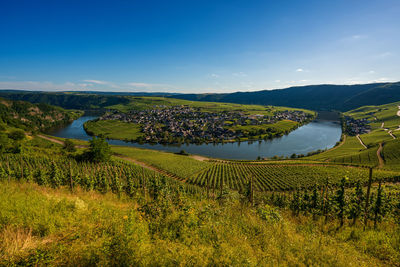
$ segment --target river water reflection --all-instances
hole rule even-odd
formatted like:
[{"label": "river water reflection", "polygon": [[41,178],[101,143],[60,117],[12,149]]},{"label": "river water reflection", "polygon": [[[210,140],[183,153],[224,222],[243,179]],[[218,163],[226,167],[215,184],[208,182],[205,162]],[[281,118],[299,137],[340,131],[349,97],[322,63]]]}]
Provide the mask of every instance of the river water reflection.
[{"label": "river water reflection", "polygon": [[[285,136],[265,141],[239,142],[220,144],[203,144],[199,145],[195,144],[170,145],[154,144],[141,144],[121,141],[119,140],[108,140],[109,144],[128,146],[174,152],[178,152],[182,149],[191,154],[196,154],[209,157],[231,159],[242,159],[253,160],[258,157],[289,156],[293,154],[303,154],[320,149],[332,148],[336,142],[340,140],[341,132],[341,127],[338,122],[318,120],[300,127]],[[86,121],[95,119],[97,117],[89,116],[83,116],[63,128],[52,130],[49,134],[59,137],[75,139],[88,140],[92,138],[83,130],[83,125]]]}]

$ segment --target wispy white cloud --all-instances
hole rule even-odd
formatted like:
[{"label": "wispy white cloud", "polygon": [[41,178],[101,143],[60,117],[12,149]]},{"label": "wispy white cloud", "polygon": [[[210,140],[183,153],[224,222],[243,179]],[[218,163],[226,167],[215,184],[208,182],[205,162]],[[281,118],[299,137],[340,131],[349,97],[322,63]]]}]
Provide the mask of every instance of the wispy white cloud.
[{"label": "wispy white cloud", "polygon": [[170,85],[164,84],[147,83],[139,82],[131,82],[126,84],[129,86],[134,87],[150,88],[159,87],[171,87]]},{"label": "wispy white cloud", "polygon": [[367,35],[357,34],[356,34],[352,36],[352,39],[355,40],[364,39],[368,37]]},{"label": "wispy white cloud", "polygon": [[83,80],[84,82],[97,84],[106,85],[104,84],[109,84],[110,82],[99,80],[95,80],[90,79],[86,80]]},{"label": "wispy white cloud", "polygon": [[375,56],[375,58],[382,59],[387,58],[393,56],[393,53],[386,51],[388,52],[384,52],[379,54]]},{"label": "wispy white cloud", "polygon": [[75,82],[56,83],[48,81],[0,81],[0,89],[7,89],[43,91],[72,91],[87,90],[110,91],[150,91],[154,90],[161,91],[165,90],[166,91],[176,90],[177,88],[173,86],[165,84],[158,84],[138,82],[120,83],[116,83],[108,81],[96,80],[89,79],[87,80],[83,80],[83,82],[73,83]]},{"label": "wispy white cloud", "polygon": [[220,75],[213,73],[208,75],[210,76],[208,77],[215,78],[219,78],[220,76]]},{"label": "wispy white cloud", "polygon": [[339,42],[346,43],[354,43],[368,38],[368,35],[362,34],[352,34],[354,35],[343,37],[343,38],[339,40]]},{"label": "wispy white cloud", "polygon": [[43,90],[44,91],[51,91],[74,90],[78,90],[82,89],[83,86],[76,84],[72,82],[59,83],[55,83],[48,81],[0,81],[0,89],[32,90],[39,91]]},{"label": "wispy white cloud", "polygon": [[248,75],[246,73],[242,72],[236,72],[238,73],[234,73],[231,75],[238,77],[247,77]]},{"label": "wispy white cloud", "polygon": [[295,70],[297,71],[295,72],[303,72],[305,71],[301,68],[299,68]]}]

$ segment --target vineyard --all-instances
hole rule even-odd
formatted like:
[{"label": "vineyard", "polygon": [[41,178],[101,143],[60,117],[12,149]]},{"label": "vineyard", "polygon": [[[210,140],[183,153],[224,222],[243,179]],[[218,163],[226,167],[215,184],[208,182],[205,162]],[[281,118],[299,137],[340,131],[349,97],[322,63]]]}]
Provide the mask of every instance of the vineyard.
[{"label": "vineyard", "polygon": [[383,149],[383,156],[385,163],[385,168],[397,171],[400,171],[400,163],[399,165],[400,159],[400,141],[398,139],[390,141],[384,144]]},{"label": "vineyard", "polygon": [[63,186],[68,186],[73,190],[74,187],[79,186],[87,191],[94,190],[103,193],[112,192],[119,195],[124,192],[129,196],[134,196],[136,193],[145,191],[154,192],[154,188],[163,188],[166,190],[180,189],[186,192],[194,194],[201,191],[199,187],[192,185],[182,183],[131,163],[120,160],[114,160],[104,163],[78,162],[72,159],[61,156],[31,155],[11,154],[0,156],[0,180],[9,180],[11,179],[23,182],[34,182],[40,185],[56,188]]},{"label": "vineyard", "polygon": [[331,159],[331,162],[340,163],[347,163],[357,165],[371,166],[372,167],[377,166],[379,163],[377,156],[377,153],[378,147],[376,146],[365,150],[364,150],[356,154],[352,154]]},{"label": "vineyard", "polygon": [[[225,163],[215,163],[212,167],[191,177],[187,182],[197,185],[203,186],[207,186],[207,177],[209,181],[210,188],[218,188],[223,185],[236,190],[243,190],[252,178],[255,190],[262,191],[276,191],[293,190],[297,188],[308,188],[314,185],[323,184],[328,180],[330,184],[338,184],[343,177],[347,177],[350,182],[355,182],[359,180],[366,182],[368,178],[368,169],[364,168],[349,167],[337,165],[297,165],[291,164],[285,165],[261,164]],[[379,180],[396,180],[400,178],[399,174],[395,172],[380,170],[374,171],[374,179]]]}]

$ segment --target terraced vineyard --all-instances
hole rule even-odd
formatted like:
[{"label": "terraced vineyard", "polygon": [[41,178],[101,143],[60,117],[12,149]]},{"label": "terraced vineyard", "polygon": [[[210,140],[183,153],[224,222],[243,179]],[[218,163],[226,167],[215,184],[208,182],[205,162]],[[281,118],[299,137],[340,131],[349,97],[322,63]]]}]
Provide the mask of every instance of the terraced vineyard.
[{"label": "terraced vineyard", "polygon": [[[296,165],[292,164],[284,165],[263,164],[225,163],[215,163],[212,167],[191,177],[187,182],[202,186],[207,186],[207,177],[209,177],[209,186],[219,188],[222,184],[232,189],[241,190],[245,188],[251,178],[253,178],[254,188],[259,191],[286,190],[292,190],[301,187],[310,187],[316,184],[324,184],[327,178],[331,184],[335,184],[339,182],[342,177],[347,177],[351,181],[356,181],[358,180],[367,181],[368,177],[368,169],[364,168],[349,167],[337,165]],[[374,173],[374,179],[395,180],[400,179],[400,174],[392,171],[376,170]]]},{"label": "terraced vineyard", "polygon": [[384,144],[383,149],[383,156],[385,163],[385,169],[388,169],[396,171],[400,171],[400,140],[396,138],[396,140],[391,141]]},{"label": "terraced vineyard", "polygon": [[377,157],[377,153],[378,147],[376,146],[360,152],[356,154],[352,154],[340,157],[333,158],[330,162],[341,163],[347,163],[355,165],[371,166],[372,167],[378,166],[379,162]]}]

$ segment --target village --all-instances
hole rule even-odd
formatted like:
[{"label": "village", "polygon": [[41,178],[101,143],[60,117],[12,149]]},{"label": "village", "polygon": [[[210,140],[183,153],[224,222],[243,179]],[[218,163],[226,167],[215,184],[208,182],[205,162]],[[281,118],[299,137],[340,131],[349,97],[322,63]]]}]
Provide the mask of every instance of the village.
[{"label": "village", "polygon": [[[140,125],[144,136],[135,141],[142,142],[167,143],[183,143],[185,142],[192,143],[238,141],[244,138],[250,138],[255,139],[253,137],[283,135],[275,129],[269,129],[267,125],[275,123],[282,120],[291,120],[299,123],[303,123],[312,119],[312,115],[301,111],[283,111],[275,112],[273,116],[262,115],[260,114],[249,115],[239,111],[223,111],[218,113],[201,111],[200,108],[195,108],[187,106],[155,106],[151,109],[145,110],[134,110],[127,113],[115,112],[110,112],[100,117],[100,120],[116,120]],[[264,125],[267,127],[252,127],[250,126]],[[248,126],[244,129],[242,126]]]},{"label": "village", "polygon": [[369,133],[371,130],[371,126],[369,125],[370,121],[365,118],[361,119],[355,119],[351,117],[347,116],[344,117],[345,130],[347,134],[355,136],[355,135]]}]

